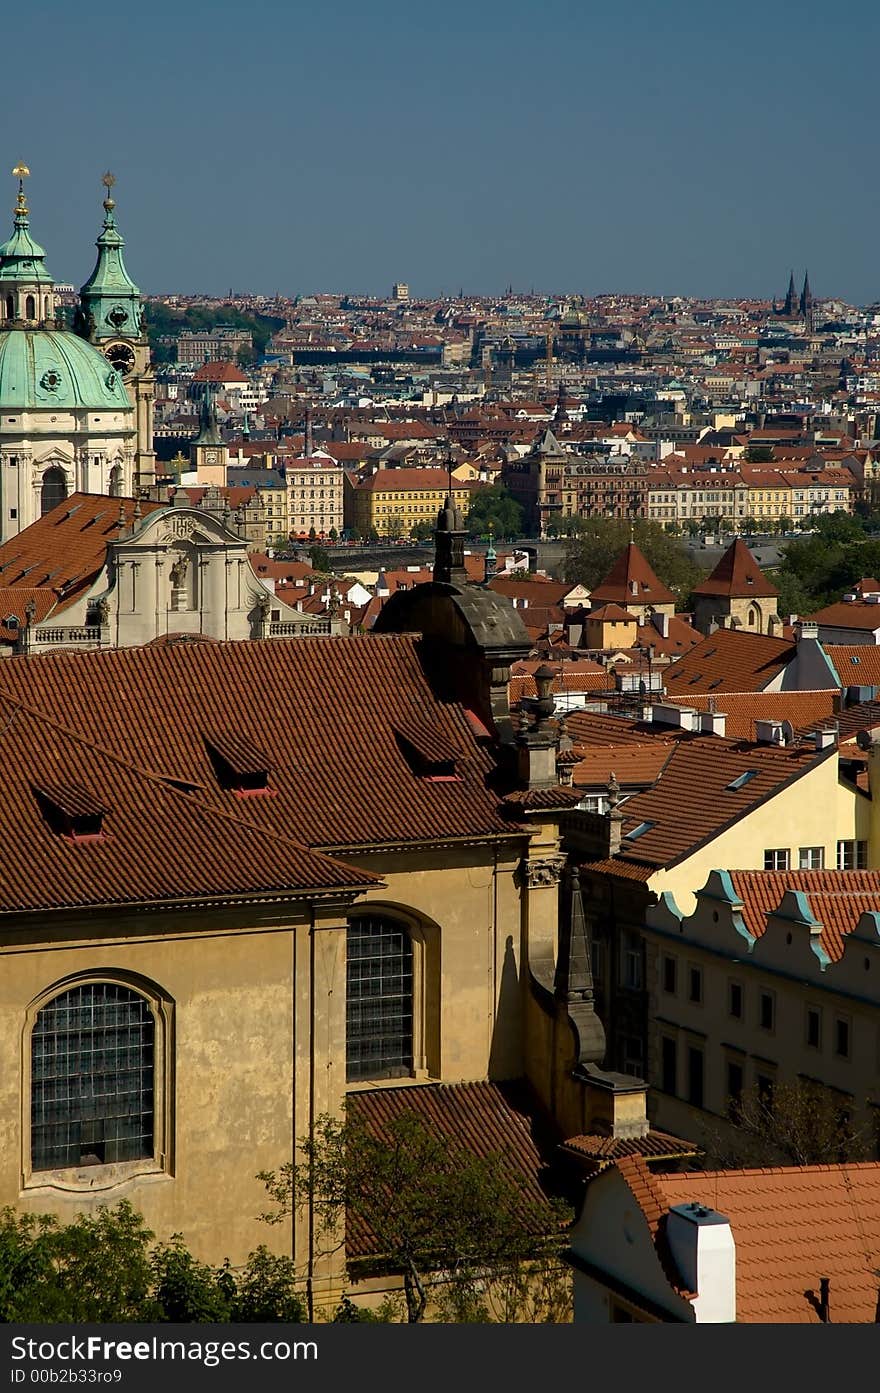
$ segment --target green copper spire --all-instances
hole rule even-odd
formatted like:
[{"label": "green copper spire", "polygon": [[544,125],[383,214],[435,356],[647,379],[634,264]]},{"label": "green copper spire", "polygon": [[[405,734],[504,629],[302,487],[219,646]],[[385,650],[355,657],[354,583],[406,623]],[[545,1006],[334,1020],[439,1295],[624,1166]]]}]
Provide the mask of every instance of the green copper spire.
[{"label": "green copper spire", "polygon": [[19,182],[18,196],[14,212],[14,228],[12,236],[0,246],[0,282],[21,282],[43,286],[53,286],[52,278],[44,264],[45,250],[32,239],[29,230],[29,211],[24,190],[24,180],[31,173],[26,165],[19,163],[12,172]]},{"label": "green copper spire", "polygon": [[126,271],[122,252],[124,241],[115,221],[115,202],[110,194],[116,178],[108,172],[103,177],[106,194],[103,204],[105,214],[102,231],[97,239],[98,257],[94,271],[80,291],[81,306],[75,325],[77,332],[95,342],[121,337],[132,339],[140,338],[142,333],[142,309],[139,290]]}]

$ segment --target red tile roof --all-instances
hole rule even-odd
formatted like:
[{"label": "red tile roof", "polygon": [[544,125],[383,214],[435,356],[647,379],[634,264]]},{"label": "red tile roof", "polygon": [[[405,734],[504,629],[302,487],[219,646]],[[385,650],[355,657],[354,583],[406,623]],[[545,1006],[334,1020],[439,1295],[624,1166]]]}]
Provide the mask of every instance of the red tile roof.
[{"label": "red tile roof", "polygon": [[[150,749],[140,738],[108,750],[92,740],[88,729],[76,734],[60,719],[37,707],[40,684],[26,681],[18,697],[0,696],[0,740],[3,770],[2,831],[5,853],[0,874],[0,914],[124,904],[220,901],[241,895],[281,900],[312,889],[353,888],[375,882],[375,877],[307,848],[290,835],[264,827],[252,815],[257,800],[230,799],[224,808],[178,768],[159,773],[148,768]],[[35,790],[41,790],[68,812],[104,810],[100,834],[79,840],[53,827]],[[8,663],[32,671],[53,659],[12,659]]]},{"label": "red tile roof", "polygon": [[833,627],[871,632],[880,628],[880,605],[864,600],[836,602],[810,615],[804,617],[808,622],[827,627]]},{"label": "red tile roof", "polygon": [[767,597],[776,598],[779,592],[766,578],[745,543],[738,536],[724,554],[710,575],[693,589],[693,594],[699,596],[721,596],[729,598]]},{"label": "red tile roof", "polygon": [[823,644],[822,648],[832,664],[842,687],[857,686],[880,686],[880,645],[869,644],[847,645]]},{"label": "red tile roof", "polygon": [[598,603],[615,602],[625,607],[629,604],[674,604],[675,598],[671,591],[660,582],[637,545],[630,542],[601,584],[591,592],[591,602]]},{"label": "red tile roof", "polygon": [[664,671],[664,683],[669,696],[689,696],[694,693],[713,693],[761,691],[793,660],[796,650],[795,644],[788,640],[734,630],[719,629]]},{"label": "red tile roof", "polygon": [[[808,745],[791,747],[755,746],[701,733],[675,742],[654,786],[629,798],[621,808],[623,815],[621,858],[668,867],[686,858],[757,806],[809,771],[817,762],[830,757],[837,758],[837,750],[816,751]],[[739,788],[730,787],[740,775],[753,768],[757,773]],[[629,834],[646,824],[645,830],[633,841],[626,840]]]},{"label": "red tile roof", "polygon": [[[0,588],[25,591],[50,590],[57,596],[56,612],[62,611],[95,580],[105,564],[107,544],[118,537],[121,529],[120,514],[125,516],[124,528],[132,525],[135,500],[80,493],[74,494],[0,547]],[[140,501],[143,516],[164,506],[157,503]]]},{"label": "red tile roof", "polygon": [[[509,835],[511,828],[485,783],[494,766],[488,754],[477,744],[461,707],[438,702],[420,663],[421,644],[415,636],[384,635],[352,638],[304,638],[289,642],[197,643],[6,659],[0,672],[0,694],[28,702],[91,738],[96,710],[101,712],[101,740],[108,748],[161,776],[191,781],[214,805],[241,814],[238,794],[219,788],[204,741],[231,726],[273,757],[276,798],[250,799],[248,816],[287,837],[292,830],[306,844],[323,849]],[[412,771],[397,735],[416,715],[458,752],[455,781],[433,782]]]},{"label": "red tile roof", "polygon": [[821,691],[757,692],[732,693],[727,692],[717,696],[702,693],[667,697],[668,702],[684,707],[689,706],[701,711],[713,710],[727,715],[725,733],[728,738],[753,742],[756,737],[755,725],[758,720],[789,720],[796,731],[807,728],[819,723],[829,724],[834,714],[834,704],[838,694],[834,688]]},{"label": "red tile roof", "polygon": [[787,890],[805,891],[814,918],[822,925],[821,939],[823,947],[833,961],[839,960],[843,952],[845,936],[854,929],[863,913],[880,910],[880,870],[822,870],[748,871],[736,870],[730,872],[734,889],[743,903],[742,916],[748,931],[759,938],[766,930],[766,917],[778,907]]},{"label": "red tile roof", "polygon": [[[728,1217],[736,1246],[736,1311],[738,1323],[819,1323],[818,1300],[821,1277],[829,1278],[830,1318],[833,1323],[876,1323],[880,1258],[880,1162],[854,1164],[669,1174],[652,1177],[652,1191],[645,1205],[641,1186],[633,1191],[657,1233],[655,1195],[660,1194],[664,1211],[678,1204],[699,1202]],[[648,1169],[642,1160],[624,1164]]]}]

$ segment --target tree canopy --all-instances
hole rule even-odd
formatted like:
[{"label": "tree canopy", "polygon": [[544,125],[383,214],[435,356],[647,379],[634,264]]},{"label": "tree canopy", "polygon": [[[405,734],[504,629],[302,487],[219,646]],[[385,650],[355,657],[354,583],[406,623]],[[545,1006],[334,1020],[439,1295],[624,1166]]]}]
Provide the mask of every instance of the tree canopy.
[{"label": "tree canopy", "polygon": [[303,1306],[296,1289],[296,1272],[292,1259],[274,1255],[262,1245],[250,1254],[243,1268],[234,1271],[228,1262],[216,1268],[195,1259],[178,1234],[167,1243],[153,1244],[154,1235],[127,1200],[113,1207],[99,1206],[93,1215],[80,1215],[72,1224],[62,1225],[51,1215],[18,1215],[9,1207],[0,1212],[0,1323],[231,1322],[297,1322],[303,1319]]},{"label": "tree canopy", "polygon": [[286,1163],[279,1171],[260,1174],[275,1208],[264,1216],[271,1223],[311,1206],[317,1232],[327,1252],[338,1246],[344,1222],[372,1235],[378,1262],[386,1269],[402,1274],[408,1321],[422,1320],[430,1293],[442,1318],[479,1320],[515,1317],[512,1313],[545,1291],[546,1299],[535,1319],[555,1319],[560,1302],[558,1275],[559,1219],[551,1205],[541,1206],[514,1181],[501,1156],[478,1157],[433,1128],[414,1113],[404,1113],[388,1122],[379,1137],[354,1118],[319,1117],[313,1137],[300,1140],[303,1161]]},{"label": "tree canopy", "polygon": [[685,608],[691,591],[704,574],[681,543],[653,521],[638,520],[631,524],[628,520],[598,517],[578,520],[579,525],[566,542],[562,571],[564,579],[593,589],[604,579],[632,537],[659,579],[674,592],[678,608]]},{"label": "tree canopy", "polygon": [[472,537],[484,536],[491,532],[498,540],[514,540],[522,535],[523,521],[523,509],[503,484],[498,483],[477,490],[473,493],[466,521],[466,529]]},{"label": "tree canopy", "polygon": [[813,535],[790,542],[783,548],[781,565],[772,577],[780,593],[778,608],[780,614],[808,614],[837,600],[863,577],[877,576],[880,566],[880,540],[869,537],[862,519],[842,512],[809,519],[815,529]]}]

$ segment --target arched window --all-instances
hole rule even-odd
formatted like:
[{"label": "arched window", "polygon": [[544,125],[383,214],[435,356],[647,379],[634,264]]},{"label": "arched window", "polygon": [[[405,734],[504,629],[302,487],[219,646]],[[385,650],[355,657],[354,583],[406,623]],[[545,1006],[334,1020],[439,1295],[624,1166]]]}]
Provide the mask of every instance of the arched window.
[{"label": "arched window", "polygon": [[122,496],[123,490],[123,473],[121,465],[116,465],[111,468],[109,479],[109,495],[112,497],[118,497]]},{"label": "arched window", "polygon": [[12,320],[15,316],[15,312],[14,299],[13,295],[10,294],[6,296],[5,306],[6,304],[6,318]]},{"label": "arched window", "polygon": [[41,515],[44,515],[67,498],[67,483],[63,469],[57,466],[53,466],[46,470],[43,476],[41,494]]},{"label": "arched window", "polygon": [[30,320],[36,318],[35,298],[31,295],[26,296],[26,304],[25,317]]},{"label": "arched window", "polygon": [[31,1162],[33,1171],[134,1160],[154,1154],[154,1070],[155,1024],[149,1002],[141,994],[117,982],[88,982],[74,987],[49,1000],[37,1013],[31,1037]]},{"label": "arched window", "polygon": [[349,1081],[408,1075],[413,1071],[413,949],[410,935],[405,925],[388,916],[358,916],[349,922],[347,937],[347,1077]]},{"label": "arched window", "polygon": [[748,624],[750,627],[754,627],[759,624],[760,615],[757,609],[754,605],[750,607],[748,614]]}]

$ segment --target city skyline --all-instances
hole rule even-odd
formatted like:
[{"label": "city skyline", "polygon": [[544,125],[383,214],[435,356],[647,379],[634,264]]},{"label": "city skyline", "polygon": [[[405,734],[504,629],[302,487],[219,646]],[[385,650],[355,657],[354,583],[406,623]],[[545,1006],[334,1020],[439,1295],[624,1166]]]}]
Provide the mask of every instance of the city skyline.
[{"label": "city skyline", "polygon": [[861,42],[841,53],[835,16],[810,3],[791,16],[749,0],[734,13],[702,17],[684,0],[657,11],[640,2],[612,15],[553,0],[538,13],[488,0],[475,11],[454,0],[440,12],[390,3],[367,13],[344,1],[330,13],[289,12],[272,0],[258,0],[245,15],[227,5],[173,9],[165,0],[126,19],[124,35],[101,20],[93,4],[69,13],[53,0],[38,14],[21,17],[21,51],[37,51],[48,26],[57,58],[49,68],[51,100],[35,101],[27,63],[8,74],[7,164],[29,163],[34,229],[56,278],[78,284],[88,275],[105,168],[118,173],[119,223],[134,252],[140,285],[149,293],[222,293],[231,285],[259,293],[325,291],[385,293],[395,279],[408,280],[414,295],[498,293],[510,282],[520,291],[762,297],[783,293],[790,265],[809,269],[816,294],[866,305],[880,296],[871,232],[880,208],[872,164],[871,60],[880,22],[864,2],[849,16]]}]

